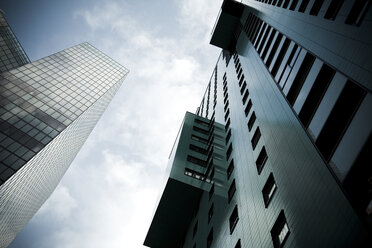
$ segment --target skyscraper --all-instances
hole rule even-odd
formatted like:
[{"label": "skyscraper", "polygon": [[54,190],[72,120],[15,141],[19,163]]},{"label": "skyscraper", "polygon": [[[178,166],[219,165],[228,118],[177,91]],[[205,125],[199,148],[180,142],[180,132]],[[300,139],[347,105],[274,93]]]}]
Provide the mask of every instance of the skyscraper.
[{"label": "skyscraper", "polygon": [[54,190],[76,155],[127,75],[128,70],[89,44],[83,43],[65,50],[30,63],[24,52],[1,15],[1,66],[2,72],[0,78],[0,228],[0,247],[6,247],[33,216]]},{"label": "skyscraper", "polygon": [[372,47],[370,1],[303,0],[265,1],[246,0],[241,2],[224,0],[213,30],[210,44],[223,48],[200,105],[194,115],[187,113],[173,149],[169,162],[170,176],[166,183],[144,243],[150,247],[310,247],[371,247],[372,181],[371,140],[372,118],[372,65],[371,61]]}]

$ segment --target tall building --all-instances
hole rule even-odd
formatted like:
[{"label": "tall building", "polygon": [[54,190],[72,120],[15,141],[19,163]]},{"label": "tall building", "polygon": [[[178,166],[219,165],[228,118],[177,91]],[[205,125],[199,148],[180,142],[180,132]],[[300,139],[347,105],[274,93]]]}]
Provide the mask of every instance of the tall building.
[{"label": "tall building", "polygon": [[372,162],[371,158],[372,100],[372,35],[372,13],[370,9],[371,1],[365,0],[344,1],[334,0],[275,0],[263,1],[245,0],[241,2],[224,0],[212,33],[211,43],[222,50],[200,105],[195,114],[187,113],[169,159],[169,177],[166,183],[144,243],[148,247],[236,247],[371,247],[372,213]]},{"label": "tall building", "polygon": [[83,43],[65,50],[30,63],[27,57],[13,34],[1,16],[2,23],[1,32],[1,69],[6,68],[0,75],[0,232],[0,247],[5,247],[14,239],[16,235],[27,223],[52,193],[125,78],[128,70],[89,44]]}]

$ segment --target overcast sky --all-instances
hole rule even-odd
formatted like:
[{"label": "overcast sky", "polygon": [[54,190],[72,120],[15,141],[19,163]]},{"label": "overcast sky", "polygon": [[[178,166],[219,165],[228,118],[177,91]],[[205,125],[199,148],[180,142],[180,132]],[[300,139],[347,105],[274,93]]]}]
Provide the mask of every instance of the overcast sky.
[{"label": "overcast sky", "polygon": [[10,246],[11,248],[28,247],[32,248],[55,247],[141,247],[144,240],[152,218],[165,176],[167,160],[178,130],[186,111],[194,112],[199,104],[220,52],[218,48],[209,45],[210,34],[222,2],[221,0],[125,0],[121,1],[109,0],[1,0],[0,8],[4,10],[9,23],[32,61],[59,51],[82,42],[87,41],[129,69],[129,75],[53,194]]}]

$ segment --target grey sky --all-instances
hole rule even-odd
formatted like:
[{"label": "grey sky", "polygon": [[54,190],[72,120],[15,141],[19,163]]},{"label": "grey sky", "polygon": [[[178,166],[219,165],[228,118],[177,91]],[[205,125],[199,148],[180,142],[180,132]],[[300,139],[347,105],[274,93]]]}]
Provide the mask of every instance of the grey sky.
[{"label": "grey sky", "polygon": [[222,2],[218,0],[150,1],[78,0],[50,1],[46,0],[28,1],[2,0],[0,6],[5,12],[9,23],[32,61],[84,41],[88,41],[130,70],[128,77],[57,188],[54,193],[12,244],[12,248],[29,247],[141,247],[150,223],[159,196],[169,153],[186,110],[194,112],[199,104],[219,54],[220,50],[209,45],[210,33]]}]

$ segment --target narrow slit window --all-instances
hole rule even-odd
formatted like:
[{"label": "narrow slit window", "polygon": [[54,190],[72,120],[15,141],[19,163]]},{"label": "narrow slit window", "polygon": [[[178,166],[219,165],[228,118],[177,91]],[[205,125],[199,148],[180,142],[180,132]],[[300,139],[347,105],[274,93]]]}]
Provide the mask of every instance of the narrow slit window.
[{"label": "narrow slit window", "polygon": [[297,6],[298,0],[293,0],[291,4],[289,9],[291,10],[295,10],[296,6]]},{"label": "narrow slit window", "polygon": [[261,149],[261,150],[256,161],[256,165],[258,174],[260,175],[268,158],[268,156],[264,145]]},{"label": "narrow slit window", "polygon": [[243,105],[245,104],[249,94],[249,92],[250,91],[246,90],[244,95],[242,99]]},{"label": "narrow slit window", "polygon": [[244,90],[245,90],[247,85],[245,81],[244,82],[240,91],[241,95],[243,94]]},{"label": "narrow slit window", "polygon": [[232,159],[227,169],[227,179],[229,180],[230,177],[234,169],[234,160]]},{"label": "narrow slit window", "polygon": [[245,116],[249,116],[248,115],[252,107],[252,105],[253,105],[251,100],[249,100],[247,105],[245,109]]},{"label": "narrow slit window", "polygon": [[274,173],[270,173],[270,174],[266,182],[262,191],[265,207],[267,208],[274,195],[276,191],[277,187],[273,174]]},{"label": "narrow slit window", "polygon": [[226,153],[226,159],[227,161],[230,157],[233,149],[232,147],[232,143],[230,143],[229,147]]},{"label": "narrow slit window", "polygon": [[208,222],[209,224],[213,216],[214,212],[214,205],[213,202],[208,212]]},{"label": "narrow slit window", "polygon": [[345,23],[348,24],[353,25],[360,26],[370,6],[371,2],[370,0],[355,0],[353,5],[347,18],[346,19]]},{"label": "narrow slit window", "polygon": [[212,227],[208,235],[207,240],[207,248],[210,248],[212,244],[213,240],[213,229]]},{"label": "narrow slit window", "polygon": [[231,130],[230,128],[226,137],[226,143],[227,145],[231,137],[232,133],[231,134]]},{"label": "narrow slit window", "polygon": [[248,129],[250,132],[255,122],[256,118],[256,117],[254,110],[249,120],[247,126],[248,124]]},{"label": "narrow slit window", "polygon": [[231,215],[230,216],[229,220],[230,234],[232,234],[236,226],[239,219],[238,213],[238,209],[236,204],[235,207]]},{"label": "narrow slit window", "polygon": [[317,16],[324,2],[324,0],[315,0],[309,14],[315,16]]},{"label": "narrow slit window", "polygon": [[283,210],[282,210],[279,215],[271,231],[272,241],[273,239],[274,248],[279,248],[283,247],[284,244],[288,238],[288,237],[290,233],[289,227]]},{"label": "narrow slit window", "polygon": [[308,5],[309,1],[310,0],[302,0],[302,1],[298,10],[300,12],[304,13]]},{"label": "narrow slit window", "polygon": [[225,122],[229,116],[230,110],[229,112],[229,108],[228,108],[226,113],[225,116]]},{"label": "narrow slit window", "polygon": [[231,184],[228,191],[228,203],[230,203],[236,191],[236,188],[235,179],[234,179]]},{"label": "narrow slit window", "polygon": [[251,145],[252,143],[253,151],[255,149],[258,142],[261,136],[261,133],[259,128],[258,126],[251,140]]}]

